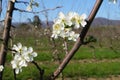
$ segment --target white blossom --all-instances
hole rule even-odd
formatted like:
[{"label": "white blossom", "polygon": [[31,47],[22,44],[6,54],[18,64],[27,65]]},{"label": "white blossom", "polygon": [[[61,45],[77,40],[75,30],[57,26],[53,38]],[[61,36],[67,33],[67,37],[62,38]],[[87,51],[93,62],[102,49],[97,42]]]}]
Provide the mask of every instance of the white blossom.
[{"label": "white blossom", "polygon": [[16,52],[20,53],[22,48],[22,44],[20,43],[16,44],[18,45],[13,45],[13,48],[11,49],[16,50],[14,51],[12,52],[15,53],[15,51],[18,51]]},{"label": "white blossom", "polygon": [[18,72],[22,72],[22,68],[15,68],[15,73],[18,74],[20,73]]},{"label": "white blossom", "polygon": [[32,11],[32,6],[30,5],[28,5],[26,9],[28,11]]},{"label": "white blossom", "polygon": [[16,73],[17,74],[22,71],[22,67],[27,67],[27,63],[25,59],[23,58],[25,57],[17,54],[14,56],[14,58],[11,62],[13,70],[14,68]]},{"label": "white blossom", "polygon": [[87,18],[86,14],[82,14],[80,17],[80,25],[81,23],[82,27],[86,27],[84,26],[88,23],[84,20]]},{"label": "white blossom", "polygon": [[69,34],[71,30],[71,28],[66,28],[61,32],[60,36],[65,39],[65,38],[69,37]]},{"label": "white blossom", "polygon": [[58,14],[58,16],[54,21],[52,35],[52,36],[50,37],[55,38],[61,37],[65,39],[65,38],[69,38],[67,39],[70,40],[76,41],[79,36],[80,35],[76,33],[72,30],[74,29],[76,29],[80,28],[80,26],[84,27],[87,23],[85,20],[87,16],[85,14],[79,15],[78,13],[74,12],[70,12],[66,15],[61,12]]},{"label": "white blossom", "polygon": [[80,26],[80,18],[79,14],[78,14],[74,12],[70,12],[68,13],[68,17],[69,17],[71,21],[74,26],[75,29],[78,29]]},{"label": "white blossom", "polygon": [[16,0],[10,0],[14,3]]},{"label": "white blossom", "polygon": [[22,66],[19,65],[19,60],[13,60],[12,62],[11,60],[12,68],[15,69],[15,73],[18,74],[20,72],[22,72]]},{"label": "white blossom", "polygon": [[29,47],[28,50],[25,55],[25,58],[27,62],[32,62],[34,57],[38,56],[37,55],[37,53],[35,52],[33,52],[33,48],[31,47]]},{"label": "white blossom", "polygon": [[59,36],[60,34],[64,29],[64,25],[62,24],[54,24],[53,27],[53,32],[51,33],[53,33],[51,37],[58,38],[58,34]]},{"label": "white blossom", "polygon": [[0,65],[0,72],[3,71],[4,68],[3,65]]},{"label": "white blossom", "polygon": [[13,53],[19,54],[21,54],[26,51],[27,51],[27,47],[21,45],[23,44],[19,43],[17,45],[13,45],[13,49],[12,47]]},{"label": "white blossom", "polygon": [[67,25],[71,26],[72,24],[72,23],[68,17],[66,16],[61,12],[57,15],[59,15],[58,18],[55,23],[58,23]]},{"label": "white blossom", "polygon": [[20,43],[16,44],[18,45],[13,45],[13,49],[12,47],[13,51],[12,51],[14,55],[14,57],[12,61],[11,62],[13,70],[14,68],[17,75],[19,72],[22,72],[22,67],[27,67],[28,63],[28,62],[32,62],[34,59],[33,58],[37,56],[37,53],[33,51],[33,48],[31,47],[27,48],[26,46],[22,46],[22,44]]},{"label": "white blossom", "polygon": [[56,39],[57,37],[58,39],[58,34],[56,34],[56,30],[55,32],[54,30],[51,37]]},{"label": "white blossom", "polygon": [[69,36],[68,39],[69,40],[77,41],[77,40],[79,36],[79,34],[78,34],[73,31],[71,31]]},{"label": "white blossom", "polygon": [[53,30],[57,32],[57,34],[60,34],[61,31],[64,30],[64,25],[62,24],[54,24],[53,26]]},{"label": "white blossom", "polygon": [[57,15],[60,15],[57,17],[63,21],[66,19],[65,15],[61,12]]}]

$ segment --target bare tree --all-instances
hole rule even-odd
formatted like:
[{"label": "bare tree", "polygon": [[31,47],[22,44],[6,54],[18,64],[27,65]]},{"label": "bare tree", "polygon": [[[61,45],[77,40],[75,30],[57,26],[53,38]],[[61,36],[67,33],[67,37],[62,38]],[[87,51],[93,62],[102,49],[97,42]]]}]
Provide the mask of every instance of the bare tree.
[{"label": "bare tree", "polygon": [[38,15],[35,15],[33,18],[33,24],[35,28],[41,27],[41,21]]}]

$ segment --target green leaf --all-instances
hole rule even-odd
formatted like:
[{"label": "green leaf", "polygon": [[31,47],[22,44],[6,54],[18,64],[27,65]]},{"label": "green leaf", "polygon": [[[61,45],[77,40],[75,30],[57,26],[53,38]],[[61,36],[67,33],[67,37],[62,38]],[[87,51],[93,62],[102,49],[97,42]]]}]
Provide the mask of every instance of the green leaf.
[{"label": "green leaf", "polygon": [[88,36],[85,41],[86,42],[97,42],[97,39],[93,36]]}]

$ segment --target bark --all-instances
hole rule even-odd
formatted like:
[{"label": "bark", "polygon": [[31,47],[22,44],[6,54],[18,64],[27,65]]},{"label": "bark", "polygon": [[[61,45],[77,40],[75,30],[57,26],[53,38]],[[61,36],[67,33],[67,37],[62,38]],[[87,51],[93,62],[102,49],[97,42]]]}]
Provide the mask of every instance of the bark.
[{"label": "bark", "polygon": [[[4,28],[3,37],[3,44],[1,44],[0,58],[0,65],[3,65],[4,66],[6,60],[6,56],[8,47],[8,43],[10,38],[10,30],[11,26],[12,16],[14,8],[14,3],[10,1],[9,1],[6,15]],[[0,72],[0,80],[2,80],[2,78],[3,72]]]}]

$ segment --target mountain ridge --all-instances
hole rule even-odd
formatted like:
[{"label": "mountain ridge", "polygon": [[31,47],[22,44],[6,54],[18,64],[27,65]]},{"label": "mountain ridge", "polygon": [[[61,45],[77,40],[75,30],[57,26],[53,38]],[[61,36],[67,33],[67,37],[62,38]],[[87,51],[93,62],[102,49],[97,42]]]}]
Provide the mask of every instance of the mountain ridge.
[{"label": "mountain ridge", "polygon": [[120,24],[120,20],[114,20],[106,18],[100,17],[98,17],[94,19],[91,25],[94,26],[119,26]]},{"label": "mountain ridge", "polygon": [[[91,26],[95,27],[106,26],[120,26],[120,20],[113,20],[101,17],[98,17],[94,19],[91,25]],[[42,21],[42,23],[41,27],[44,27],[44,29],[47,25],[45,21]],[[22,23],[14,22],[13,25],[17,27],[18,26]],[[51,26],[52,28],[53,22],[53,21],[49,21],[48,23],[50,28]],[[1,22],[0,24],[0,30],[4,29],[3,28],[3,26]],[[23,22],[26,24],[27,24],[27,22]]]}]

